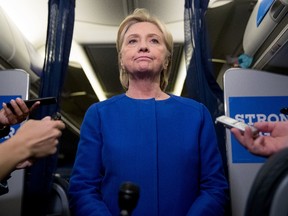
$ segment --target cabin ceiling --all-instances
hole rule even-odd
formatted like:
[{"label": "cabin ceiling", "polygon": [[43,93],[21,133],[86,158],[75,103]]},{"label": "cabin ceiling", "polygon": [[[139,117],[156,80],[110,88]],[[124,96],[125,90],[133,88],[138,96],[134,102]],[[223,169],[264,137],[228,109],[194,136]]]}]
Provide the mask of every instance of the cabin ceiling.
[{"label": "cabin ceiling", "polygon": [[144,0],[102,0],[98,1],[92,0],[87,0],[83,1],[76,1],[76,20],[79,22],[87,22],[87,23],[104,25],[113,26],[118,26],[123,19],[131,12],[136,8],[146,8],[154,14],[161,18],[164,22],[169,23],[178,22],[182,22],[183,18],[182,13],[178,13],[183,11],[184,5],[179,1],[174,3],[170,0],[166,1]]}]

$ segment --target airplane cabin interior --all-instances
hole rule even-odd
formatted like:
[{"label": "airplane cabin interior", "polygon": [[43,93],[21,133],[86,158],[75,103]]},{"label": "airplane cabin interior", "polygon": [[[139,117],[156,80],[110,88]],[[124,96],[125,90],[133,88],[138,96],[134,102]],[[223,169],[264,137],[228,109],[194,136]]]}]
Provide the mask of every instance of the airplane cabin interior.
[{"label": "airplane cabin interior", "polygon": [[[174,40],[173,64],[167,89],[168,93],[186,97],[188,92],[185,82],[186,73],[184,23],[184,1],[166,0],[75,0],[75,19],[72,43],[68,66],[59,102],[61,116],[66,126],[60,139],[56,174],[69,181],[70,176],[74,161],[80,134],[80,128],[86,111],[90,105],[125,92],[120,83],[119,76],[117,53],[115,44],[117,28],[123,18],[136,8],[146,8],[161,19],[172,33]],[[288,76],[288,0],[210,0],[205,16],[208,43],[210,48],[211,56],[209,60],[213,66],[213,76],[223,90],[225,84],[223,78],[226,71],[232,68],[238,68],[255,70],[283,76]],[[25,70],[29,75],[29,98],[38,98],[45,53],[48,13],[48,0],[0,0],[0,70],[19,69]],[[249,58],[249,64],[242,66],[243,56]],[[262,8],[261,2],[265,2],[266,8]],[[242,215],[234,212],[232,216]],[[258,15],[261,8],[265,11]],[[286,91],[283,96],[288,96]]]}]

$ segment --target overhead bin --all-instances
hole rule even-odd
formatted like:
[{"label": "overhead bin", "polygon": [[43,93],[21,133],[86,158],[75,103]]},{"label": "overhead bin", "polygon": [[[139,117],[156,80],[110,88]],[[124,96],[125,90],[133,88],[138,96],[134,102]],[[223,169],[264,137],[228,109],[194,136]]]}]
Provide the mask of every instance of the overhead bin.
[{"label": "overhead bin", "polygon": [[5,64],[13,68],[17,68],[22,69],[28,72],[30,76],[32,82],[40,78],[38,77],[42,70],[43,64],[43,60],[34,48],[23,35],[12,21],[0,6],[0,30],[1,28],[0,35],[0,65],[2,69],[1,62],[5,62]]},{"label": "overhead bin", "polygon": [[243,40],[243,45],[244,53],[252,57],[253,57],[253,61],[252,66],[253,69],[263,70],[288,74],[288,63],[287,59],[288,51],[288,0],[263,0],[257,2],[252,13],[250,18],[247,24]]}]

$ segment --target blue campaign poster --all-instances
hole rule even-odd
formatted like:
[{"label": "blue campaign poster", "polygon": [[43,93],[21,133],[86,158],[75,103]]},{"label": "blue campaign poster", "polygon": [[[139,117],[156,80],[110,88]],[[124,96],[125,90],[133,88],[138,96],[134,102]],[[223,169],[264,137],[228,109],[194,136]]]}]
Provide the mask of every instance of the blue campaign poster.
[{"label": "blue campaign poster", "polygon": [[[285,107],[288,107],[288,96],[259,96],[255,97],[229,97],[230,116],[236,119],[244,122],[250,125],[258,121],[285,121],[288,119],[286,115],[280,113],[280,110]],[[262,157],[253,155],[240,145],[231,133],[232,158],[232,163],[263,163],[266,159]],[[264,133],[260,135],[265,135]]]},{"label": "blue campaign poster", "polygon": [[[11,126],[10,131],[10,133],[6,136],[2,138],[0,138],[0,143],[1,143],[8,139],[15,134],[18,129],[20,126],[20,124],[16,124],[16,125]],[[21,95],[10,95],[8,96],[4,95],[6,96],[1,95],[0,98],[1,108],[2,110],[2,104],[3,102],[7,103],[8,102],[12,99],[14,99],[18,97],[21,98]]]},{"label": "blue campaign poster", "polygon": [[256,21],[257,27],[259,26],[265,16],[269,10],[271,6],[274,1],[275,0],[262,0],[260,3],[258,10]]}]

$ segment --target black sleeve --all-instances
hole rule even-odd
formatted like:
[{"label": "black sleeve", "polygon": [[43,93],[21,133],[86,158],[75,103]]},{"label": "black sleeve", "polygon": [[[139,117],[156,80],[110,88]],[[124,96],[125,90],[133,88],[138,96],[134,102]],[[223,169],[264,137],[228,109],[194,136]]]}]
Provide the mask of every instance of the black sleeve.
[{"label": "black sleeve", "polygon": [[4,137],[8,135],[10,131],[10,126],[5,126],[4,128],[0,129],[0,138]]}]

